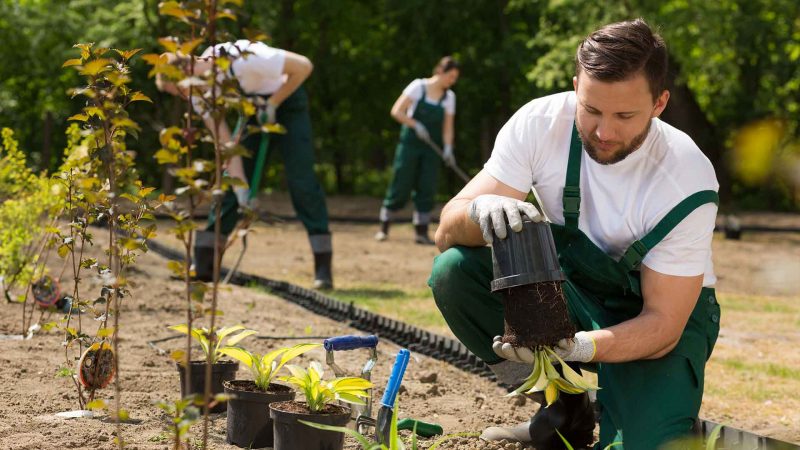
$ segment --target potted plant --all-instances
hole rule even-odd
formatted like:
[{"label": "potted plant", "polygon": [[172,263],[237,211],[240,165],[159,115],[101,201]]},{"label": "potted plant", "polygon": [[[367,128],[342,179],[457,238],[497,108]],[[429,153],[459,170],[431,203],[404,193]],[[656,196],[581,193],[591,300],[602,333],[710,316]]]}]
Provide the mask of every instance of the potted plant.
[{"label": "potted plant", "polygon": [[224,392],[229,396],[228,405],[226,442],[242,447],[253,448],[271,447],[273,443],[273,422],[269,415],[269,405],[274,402],[293,400],[296,393],[290,386],[275,382],[276,375],[287,362],[304,353],[320,346],[319,344],[299,344],[292,347],[280,348],[262,356],[240,348],[230,347],[222,348],[220,352],[239,361],[250,369],[254,380],[235,380],[223,382]]},{"label": "potted plant", "polygon": [[279,378],[293,385],[305,395],[305,402],[293,401],[277,402],[270,404],[270,416],[274,422],[274,450],[304,450],[311,449],[342,450],[344,443],[344,434],[310,427],[300,422],[304,421],[333,426],[344,426],[350,421],[350,408],[334,404],[337,400],[355,404],[364,404],[368,389],[372,388],[372,383],[362,378],[354,377],[342,377],[327,381],[323,380],[323,369],[321,364],[315,361],[311,363],[307,371],[296,365],[285,365],[292,375]]},{"label": "potted plant", "polygon": [[[257,332],[245,329],[242,325],[238,325],[216,329],[213,332],[206,328],[190,328],[183,324],[168,327],[169,329],[190,335],[192,339],[199,343],[205,356],[204,360],[197,360],[187,361],[187,356],[184,351],[179,350],[172,353],[172,357],[176,360],[181,382],[181,397],[205,393],[206,364],[211,365],[211,396],[223,393],[223,381],[229,381],[234,379],[239,365],[236,361],[221,360],[227,350],[238,349],[235,345],[245,338]],[[221,402],[209,408],[211,412],[221,412],[226,410],[226,403]],[[188,369],[190,383],[185,382],[187,375],[187,365]]]}]

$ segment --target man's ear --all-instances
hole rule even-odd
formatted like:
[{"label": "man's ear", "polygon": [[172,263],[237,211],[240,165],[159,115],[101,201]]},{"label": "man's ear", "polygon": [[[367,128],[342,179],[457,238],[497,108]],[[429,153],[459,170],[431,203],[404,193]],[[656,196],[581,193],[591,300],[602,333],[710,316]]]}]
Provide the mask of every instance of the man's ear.
[{"label": "man's ear", "polygon": [[578,75],[574,76],[572,80],[573,80],[573,87],[575,91],[577,91],[578,81],[578,77],[576,76]]},{"label": "man's ear", "polygon": [[664,90],[661,94],[656,100],[654,108],[652,113],[651,118],[659,117],[660,115],[666,107],[670,96],[670,92],[668,90]]}]

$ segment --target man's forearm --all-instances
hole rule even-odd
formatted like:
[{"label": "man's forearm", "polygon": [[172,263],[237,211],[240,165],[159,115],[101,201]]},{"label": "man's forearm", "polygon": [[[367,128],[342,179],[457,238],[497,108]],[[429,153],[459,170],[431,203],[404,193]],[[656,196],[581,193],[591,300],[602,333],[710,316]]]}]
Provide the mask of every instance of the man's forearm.
[{"label": "man's forearm", "polygon": [[440,223],[435,236],[436,244],[440,251],[444,251],[455,245],[475,246],[474,247],[486,245],[481,233],[480,227],[469,219],[467,212],[471,199],[454,198],[443,208],[440,218]]},{"label": "man's forearm", "polygon": [[590,336],[595,340],[596,350],[594,361],[608,363],[660,358],[670,352],[675,346],[680,338],[680,332],[676,337],[672,329],[664,325],[667,321],[659,315],[654,313],[642,313],[637,317],[608,328],[589,332]]}]

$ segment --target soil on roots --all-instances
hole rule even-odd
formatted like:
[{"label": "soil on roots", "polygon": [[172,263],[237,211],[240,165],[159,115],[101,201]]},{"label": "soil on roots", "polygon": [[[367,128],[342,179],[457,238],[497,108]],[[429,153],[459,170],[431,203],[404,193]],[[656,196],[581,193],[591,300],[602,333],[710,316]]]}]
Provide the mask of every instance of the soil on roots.
[{"label": "soil on roots", "polygon": [[566,303],[560,281],[543,282],[511,288],[502,291],[504,306],[504,335],[501,341],[519,347],[555,346],[559,340],[572,337],[576,331],[575,327],[569,320]]}]

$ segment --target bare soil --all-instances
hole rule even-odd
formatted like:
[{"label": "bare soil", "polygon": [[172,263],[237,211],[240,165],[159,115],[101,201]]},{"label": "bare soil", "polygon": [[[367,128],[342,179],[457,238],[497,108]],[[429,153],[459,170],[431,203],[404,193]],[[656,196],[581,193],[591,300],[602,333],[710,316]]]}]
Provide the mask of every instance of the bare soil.
[{"label": "bare soil", "polygon": [[[784,440],[800,443],[800,352],[796,351],[800,343],[800,234],[745,234],[743,241],[714,240],[714,259],[719,278],[718,289],[723,307],[722,332],[708,368],[704,402],[701,413],[703,417]],[[134,297],[124,301],[120,327],[121,401],[132,419],[120,427],[128,449],[170,449],[169,435],[165,432],[169,420],[153,403],[159,400],[176,400],[180,391],[177,369],[167,353],[185,347],[184,339],[167,340],[150,347],[147,341],[174,335],[165,327],[185,322],[183,284],[170,279],[165,260],[151,253],[141,257],[130,277]],[[115,425],[105,412],[98,412],[96,418],[64,419],[54,413],[77,409],[78,403],[72,382],[55,374],[64,363],[63,333],[39,331],[31,340],[0,339],[0,448],[12,450],[53,448],[76,449],[114,449]],[[405,299],[402,308],[420,308],[426,315],[437,314],[425,283],[437,249],[413,244],[413,231],[408,223],[393,227],[388,242],[373,241],[376,224],[333,223],[335,292],[359,291],[385,301],[385,313],[391,316],[395,292],[419,292],[418,299]],[[398,399],[401,416],[442,424],[446,433],[477,432],[488,426],[513,424],[528,419],[537,406],[521,397],[505,398],[505,391],[489,381],[464,372],[444,363],[413,353]],[[249,337],[241,344],[259,353],[301,342],[319,342],[325,337],[360,332],[255,289],[227,286],[219,292],[222,325],[242,324],[259,331],[259,338]],[[313,264],[305,233],[299,224],[293,221],[257,227],[241,269],[245,271],[310,286]],[[380,399],[398,346],[383,340],[378,346],[379,362],[373,372],[374,398]],[[20,334],[21,306],[7,303],[0,310],[0,334]],[[209,449],[236,449],[225,442],[225,413],[212,415]],[[472,437],[455,438],[439,449],[523,448],[512,444],[486,445]],[[367,359],[366,352],[337,352],[336,361],[356,375]],[[87,275],[83,290],[89,298],[99,293],[99,280]],[[296,362],[305,366],[310,360],[326,361],[321,348],[300,357]],[[378,211],[370,204],[360,209],[345,201],[349,211],[369,217]],[[98,322],[82,317],[83,330],[94,335]],[[113,401],[113,384],[100,391],[97,397]],[[236,245],[225,258],[230,265],[239,250]],[[427,327],[442,334],[450,334],[444,325]],[[246,368],[241,367],[238,378],[252,379]],[[195,441],[202,433],[198,424],[191,430]],[[158,239],[174,243],[164,230]],[[359,448],[348,438],[347,450]],[[42,324],[57,317],[41,317]],[[98,250],[89,253],[101,258]]]}]

